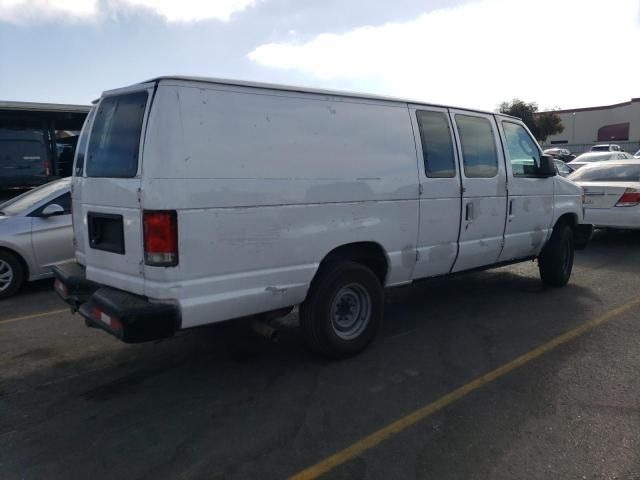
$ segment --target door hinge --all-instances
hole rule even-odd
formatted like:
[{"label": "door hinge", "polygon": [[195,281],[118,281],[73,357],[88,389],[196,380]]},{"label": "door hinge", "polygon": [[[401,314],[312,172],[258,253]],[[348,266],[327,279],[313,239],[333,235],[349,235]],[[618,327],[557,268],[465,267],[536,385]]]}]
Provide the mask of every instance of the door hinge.
[{"label": "door hinge", "polygon": [[417,263],[420,259],[420,254],[419,250],[416,250],[416,255],[415,259]]},{"label": "door hinge", "polygon": [[142,259],[139,263],[139,275],[142,277],[144,277],[144,262]]},{"label": "door hinge", "polygon": [[420,196],[423,195],[423,191],[424,191],[422,183],[420,183],[419,186],[419,194]]},{"label": "door hinge", "polygon": [[141,188],[138,188],[137,191],[137,199],[138,203],[141,203]]}]

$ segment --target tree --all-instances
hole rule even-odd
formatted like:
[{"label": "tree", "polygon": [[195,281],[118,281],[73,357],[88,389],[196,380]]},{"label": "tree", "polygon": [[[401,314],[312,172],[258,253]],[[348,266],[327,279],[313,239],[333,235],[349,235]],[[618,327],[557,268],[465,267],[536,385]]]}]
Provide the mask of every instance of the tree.
[{"label": "tree", "polygon": [[527,103],[519,99],[515,98],[510,102],[502,102],[498,108],[498,112],[521,118],[535,137],[540,143],[544,143],[549,136],[564,132],[564,127],[559,116],[554,111],[542,112],[538,112],[538,106],[536,102]]},{"label": "tree", "polygon": [[543,144],[549,136],[561,133],[564,131],[564,127],[559,116],[553,111],[537,113],[534,118],[537,126],[537,131],[536,138]]}]

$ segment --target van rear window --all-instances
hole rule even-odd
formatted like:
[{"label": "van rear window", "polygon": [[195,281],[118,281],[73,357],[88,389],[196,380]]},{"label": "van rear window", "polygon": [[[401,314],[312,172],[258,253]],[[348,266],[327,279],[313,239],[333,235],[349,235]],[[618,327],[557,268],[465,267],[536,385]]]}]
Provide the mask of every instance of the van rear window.
[{"label": "van rear window", "polygon": [[140,140],[143,118],[148,96],[147,92],[138,92],[134,93],[106,97],[101,101],[96,114],[90,138],[86,166],[86,172],[88,177],[117,177],[121,178],[134,177],[137,171]]}]

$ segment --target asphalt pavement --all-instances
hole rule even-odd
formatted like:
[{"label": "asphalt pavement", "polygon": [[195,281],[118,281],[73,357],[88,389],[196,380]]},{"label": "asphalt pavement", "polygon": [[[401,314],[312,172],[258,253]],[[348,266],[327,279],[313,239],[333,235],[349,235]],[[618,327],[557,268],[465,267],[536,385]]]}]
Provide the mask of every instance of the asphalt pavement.
[{"label": "asphalt pavement", "polygon": [[123,344],[100,331],[86,328],[80,317],[69,314],[51,290],[51,281],[32,283],[17,297],[0,303],[0,479],[243,479],[296,478],[374,479],[640,479],[640,233],[597,233],[587,251],[578,252],[571,284],[563,289],[543,288],[534,262],[483,272],[429,280],[388,292],[384,327],[379,339],[363,354],[341,362],[328,362],[307,351],[299,338],[295,313],[285,319],[280,342],[271,344],[228,324],[187,331],[168,341],[131,346]]}]

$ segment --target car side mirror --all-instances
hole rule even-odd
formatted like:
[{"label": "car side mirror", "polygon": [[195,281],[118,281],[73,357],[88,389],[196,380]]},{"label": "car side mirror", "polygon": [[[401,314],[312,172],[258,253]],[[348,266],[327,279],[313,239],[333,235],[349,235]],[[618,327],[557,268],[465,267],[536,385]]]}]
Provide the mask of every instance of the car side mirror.
[{"label": "car side mirror", "polygon": [[554,164],[553,157],[549,155],[541,155],[540,160],[540,165],[538,169],[538,177],[545,178],[552,177],[557,175],[557,171]]},{"label": "car side mirror", "polygon": [[57,204],[51,204],[46,207],[42,210],[41,216],[47,218],[52,216],[63,215],[65,212],[63,207]]}]

